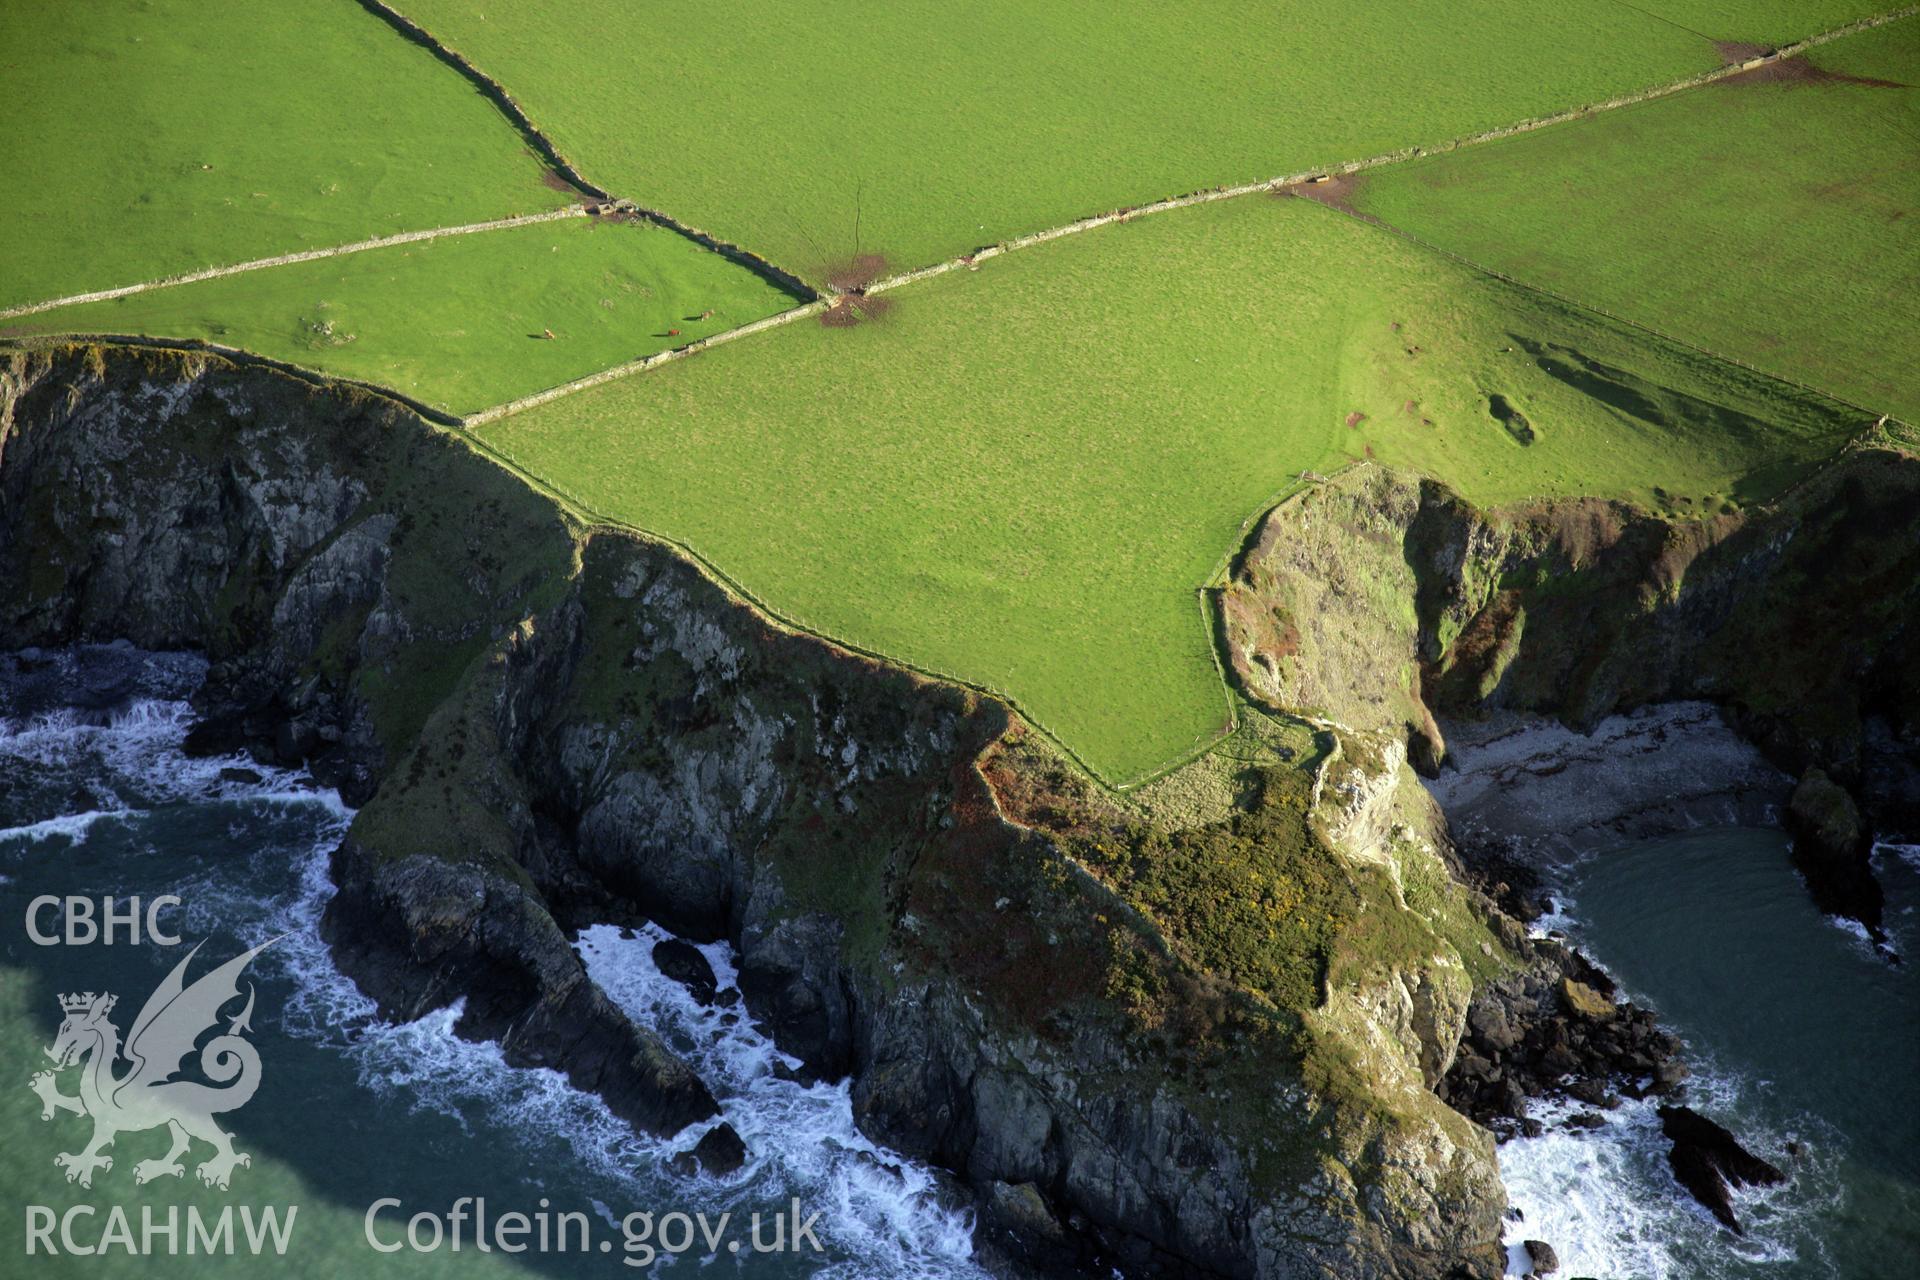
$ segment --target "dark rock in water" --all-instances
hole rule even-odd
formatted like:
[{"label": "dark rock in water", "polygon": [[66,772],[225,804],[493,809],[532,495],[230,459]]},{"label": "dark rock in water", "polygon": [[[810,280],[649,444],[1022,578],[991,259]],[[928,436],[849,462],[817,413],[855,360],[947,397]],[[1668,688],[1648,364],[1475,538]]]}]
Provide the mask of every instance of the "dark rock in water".
[{"label": "dark rock in water", "polygon": [[218,775],[220,781],[236,783],[252,786],[261,784],[264,780],[261,774],[251,769],[230,766],[221,768]]},{"label": "dark rock in water", "polygon": [[1801,778],[1793,793],[1789,808],[1789,823],[1797,839],[1805,840],[1812,846],[1810,853],[1823,858],[1849,859],[1863,851],[1867,839],[1860,815],[1851,795],[1819,768],[1809,768]]},{"label": "dark rock in water", "polygon": [[776,1079],[795,1083],[807,1089],[820,1082],[819,1076],[803,1063],[798,1067],[791,1067],[783,1060],[776,1059],[772,1072]]},{"label": "dark rock in water", "polygon": [[713,1176],[725,1176],[738,1171],[746,1162],[747,1152],[743,1140],[729,1123],[723,1122],[708,1131],[691,1150],[677,1154],[669,1162],[669,1167],[684,1176],[691,1176],[698,1170]]},{"label": "dark rock in water", "polygon": [[716,975],[705,955],[696,946],[677,938],[670,938],[656,944],[652,951],[652,958],[662,974],[682,984],[699,1004],[709,1006],[714,1003],[718,985]]},{"label": "dark rock in water", "polygon": [[510,1065],[559,1069],[576,1088],[599,1093],[613,1113],[645,1132],[665,1136],[720,1112],[704,1082],[653,1031],[634,1024],[590,979],[557,924],[525,887],[480,868],[430,857],[382,858],[350,839],[335,848],[329,870],[340,891],[328,903],[319,926],[338,967],[378,1004],[385,1019],[413,1019],[461,994],[466,1003],[455,1033],[469,1039],[498,1038]]},{"label": "dark rock in water", "polygon": [[1661,1094],[1673,1092],[1690,1074],[1690,1069],[1683,1063],[1675,1061],[1667,1061],[1659,1064],[1653,1072],[1654,1086],[1650,1092]]},{"label": "dark rock in water", "polygon": [[1793,857],[1817,905],[1823,912],[1859,921],[1877,943],[1884,945],[1887,939],[1883,929],[1884,895],[1870,863],[1871,842],[1869,832],[1851,795],[1819,768],[1808,768],[1796,787],[1785,815],[1785,824],[1793,839]]},{"label": "dark rock in water", "polygon": [[1609,1094],[1603,1081],[1592,1079],[1585,1079],[1574,1082],[1566,1091],[1568,1095],[1578,1101],[1594,1106],[1606,1106]]},{"label": "dark rock in water", "polygon": [[1568,1118],[1565,1124],[1566,1128],[1592,1131],[1605,1127],[1605,1118],[1594,1112],[1580,1112]]},{"label": "dark rock in water", "polygon": [[1659,1110],[1663,1133],[1674,1143],[1668,1159],[1678,1181],[1721,1222],[1737,1234],[1744,1234],[1733,1210],[1731,1193],[1734,1188],[1756,1185],[1776,1185],[1785,1181],[1787,1176],[1776,1167],[1745,1150],[1729,1131],[1686,1107],[1662,1106]]},{"label": "dark rock in water", "polygon": [[901,1164],[883,1160],[872,1151],[860,1150],[854,1152],[854,1160],[858,1163],[875,1170],[896,1181],[904,1179],[905,1171]]},{"label": "dark rock in water", "polygon": [[1559,1268],[1559,1261],[1553,1247],[1542,1240],[1525,1240],[1523,1246],[1528,1256],[1533,1274],[1543,1276],[1556,1272]]}]

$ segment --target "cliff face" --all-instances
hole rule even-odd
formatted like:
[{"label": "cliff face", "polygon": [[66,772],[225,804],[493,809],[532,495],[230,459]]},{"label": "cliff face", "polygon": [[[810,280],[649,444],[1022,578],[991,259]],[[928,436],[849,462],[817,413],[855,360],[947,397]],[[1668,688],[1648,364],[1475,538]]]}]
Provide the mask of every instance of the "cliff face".
[{"label": "cliff face", "polygon": [[1355,468],[1272,512],[1223,598],[1234,667],[1251,691],[1289,706],[1318,708],[1356,723],[1413,728],[1430,763],[1445,751],[1428,712],[1466,714],[1501,709],[1554,713],[1579,728],[1646,703],[1706,697],[1730,709],[1744,731],[1794,774],[1818,762],[1849,786],[1872,788],[1874,756],[1920,727],[1920,672],[1906,659],[1920,633],[1920,474],[1915,443],[1883,435],[1867,438],[1773,505],[1699,520],[1667,521],[1618,503],[1577,499],[1492,512],[1477,510],[1440,485],[1369,466]]},{"label": "cliff face", "polygon": [[564,931],[579,920],[649,917],[690,936],[734,941],[750,1006],[784,1047],[824,1074],[852,1072],[858,1118],[875,1137],[960,1172],[978,1195],[988,1245],[1054,1273],[1107,1258],[1140,1275],[1413,1277],[1495,1273],[1502,1201],[1488,1137],[1437,1101],[1474,984],[1505,969],[1509,951],[1440,859],[1441,827],[1391,736],[1253,714],[1236,744],[1124,803],[1092,790],[1000,705],[777,629],[669,548],[619,532],[585,529],[454,437],[381,400],[207,357],[72,348],[12,356],[0,384],[0,647],[126,637],[147,648],[202,648],[212,662],[195,742],[305,762],[363,806],[333,865],[340,890],[324,924],[342,967],[396,1015],[466,998],[465,1034],[498,1037],[515,1061],[559,1066],[640,1126],[668,1133],[715,1113],[705,1087],[661,1042],[625,1019],[585,977]]},{"label": "cliff face", "polygon": [[[1920,670],[1909,657],[1920,643],[1920,467],[1913,444],[1881,429],[1769,507],[1697,520],[1667,521],[1617,503],[1581,499],[1483,513],[1439,485],[1368,466],[1353,469],[1277,508],[1262,526],[1220,601],[1229,658],[1244,687],[1261,700],[1404,736],[1424,772],[1435,773],[1448,750],[1436,717],[1527,711],[1555,716],[1585,732],[1610,715],[1652,703],[1697,699],[1713,702],[1780,768],[1795,776],[1818,769],[1855,794],[1883,834],[1919,832]],[[1846,852],[1805,866],[1824,904],[1878,926],[1878,904],[1860,840]]]}]

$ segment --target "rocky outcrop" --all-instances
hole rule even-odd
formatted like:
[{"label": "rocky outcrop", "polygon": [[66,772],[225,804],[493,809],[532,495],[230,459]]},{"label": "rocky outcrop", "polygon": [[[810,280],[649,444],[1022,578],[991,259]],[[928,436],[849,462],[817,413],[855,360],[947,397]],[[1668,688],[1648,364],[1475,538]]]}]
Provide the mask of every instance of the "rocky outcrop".
[{"label": "rocky outcrop", "polygon": [[656,966],[663,975],[680,983],[699,1004],[706,1006],[714,1005],[718,989],[718,979],[711,964],[699,949],[681,939],[670,938],[655,944],[651,954]]},{"label": "rocky outcrop", "polygon": [[600,1094],[613,1112],[646,1132],[669,1135],[718,1113],[718,1106],[698,1076],[649,1030],[634,1026],[588,978],[558,927],[527,886],[475,866],[428,856],[382,858],[349,839],[334,854],[332,874],[340,889],[323,918],[322,931],[340,965],[380,1006],[384,1016],[407,1021],[457,998],[464,1002],[459,1034],[498,1041],[514,1065],[553,1067],[577,1087]]},{"label": "rocky outcrop", "polygon": [[1740,1187],[1777,1185],[1786,1181],[1786,1174],[1770,1163],[1749,1153],[1727,1130],[1684,1106],[1661,1106],[1658,1111],[1663,1133],[1670,1140],[1669,1164],[1681,1185],[1736,1235],[1743,1233],[1732,1203],[1732,1190]]},{"label": "rocky outcrop", "polygon": [[1853,797],[1818,767],[1807,769],[1794,789],[1785,813],[1785,823],[1794,840],[1794,858],[1822,911],[1860,921],[1876,943],[1884,947],[1887,941],[1883,927],[1884,895],[1871,864],[1872,839]]},{"label": "rocky outcrop", "polygon": [[[562,1069],[641,1127],[670,1132],[712,1115],[712,1101],[683,1063],[603,998],[567,944],[568,923],[652,919],[687,937],[733,942],[749,1009],[813,1074],[848,1075],[863,1129],[964,1176],[1000,1253],[1042,1268],[1081,1262],[1155,1276],[1333,1276],[1395,1280],[1496,1273],[1502,1201],[1489,1139],[1430,1092],[1451,1061],[1474,981],[1507,965],[1506,940],[1447,872],[1436,810],[1407,781],[1396,743],[1290,720],[1123,805],[1095,791],[996,703],[779,629],[671,549],[622,533],[584,530],[452,436],[377,398],[201,356],[72,348],[11,356],[0,392],[0,646],[116,638],[207,655],[197,743],[307,763],[362,806],[333,866],[340,889],[324,921],[341,967],[398,1016],[464,999],[463,1034],[497,1037],[513,1059]],[[711,1131],[695,1166],[715,1170],[739,1154]]]},{"label": "rocky outcrop", "polygon": [[[1796,777],[1812,766],[1867,802],[1866,825],[1901,831],[1915,820],[1900,780],[1913,777],[1920,757],[1920,668],[1904,658],[1920,639],[1920,466],[1906,443],[1869,430],[1845,454],[1778,500],[1737,513],[1667,519],[1622,503],[1570,499],[1481,512],[1439,484],[1361,464],[1287,501],[1265,519],[1220,598],[1226,656],[1247,692],[1271,705],[1402,736],[1416,765],[1436,773],[1449,751],[1441,720],[1459,727],[1502,712],[1554,716],[1582,735],[1617,715],[1662,703],[1708,701],[1782,773]],[[1743,788],[1750,798],[1772,803],[1763,784]]]},{"label": "rocky outcrop", "polygon": [[692,1148],[675,1156],[670,1163],[675,1170],[686,1177],[700,1171],[720,1178],[738,1171],[746,1161],[747,1151],[743,1140],[730,1124],[722,1123],[708,1130]]},{"label": "rocky outcrop", "polygon": [[[1528,966],[1476,990],[1459,1056],[1438,1089],[1442,1097],[1502,1137],[1540,1134],[1543,1126],[1529,1113],[1535,1099],[1571,1099],[1596,1112],[1620,1107],[1622,1097],[1664,1096],[1675,1091],[1688,1074],[1676,1038],[1660,1030],[1652,1012],[1616,1000],[1613,981],[1577,953],[1551,942],[1532,945]],[[1569,1119],[1577,1127],[1586,1127],[1588,1111]]]},{"label": "rocky outcrop", "polygon": [[[1869,829],[1914,830],[1913,779],[1920,776],[1920,671],[1905,657],[1920,636],[1920,466],[1906,443],[1870,432],[1834,463],[1771,505],[1703,519],[1665,519],[1622,504],[1575,500],[1483,513],[1439,485],[1360,465],[1280,506],[1264,521],[1219,598],[1225,654],[1241,687],[1267,706],[1401,739],[1449,817],[1449,853],[1517,919],[1532,921],[1554,906],[1541,888],[1544,864],[1692,825],[1788,821],[1798,862],[1819,905],[1878,929],[1880,905],[1868,862]],[[1511,939],[1519,966],[1476,984],[1459,1050],[1438,1085],[1443,1097],[1501,1135],[1540,1131],[1529,1104],[1545,1096],[1583,1104],[1562,1123],[1589,1128],[1624,1097],[1677,1097],[1688,1072],[1649,1012],[1616,1000],[1607,975],[1553,939]],[[1687,1122],[1674,1168],[1688,1188],[1732,1225],[1727,1189],[1739,1144]]]}]

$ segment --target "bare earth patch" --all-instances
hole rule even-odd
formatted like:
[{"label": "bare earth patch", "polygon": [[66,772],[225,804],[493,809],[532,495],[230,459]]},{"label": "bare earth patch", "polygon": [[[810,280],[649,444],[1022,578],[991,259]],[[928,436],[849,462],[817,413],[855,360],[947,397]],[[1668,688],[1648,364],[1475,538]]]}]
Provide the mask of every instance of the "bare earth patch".
[{"label": "bare earth patch", "polygon": [[1914,87],[1902,82],[1847,74],[1818,66],[1801,55],[1777,60],[1727,77],[1717,83],[1724,85],[1781,84],[1797,85],[1818,84],[1845,84],[1865,87],[1895,89]]},{"label": "bare earth patch", "polygon": [[836,290],[848,293],[859,293],[887,274],[889,266],[888,260],[883,253],[863,253],[830,267],[825,274],[825,281]]},{"label": "bare earth patch", "polygon": [[1339,174],[1285,185],[1275,188],[1276,195],[1309,199],[1353,216],[1362,216],[1352,203],[1363,179],[1358,174]]},{"label": "bare earth patch", "polygon": [[566,194],[583,204],[592,205],[598,203],[596,198],[583,191],[554,170],[543,166],[541,173],[542,184],[552,190]]}]

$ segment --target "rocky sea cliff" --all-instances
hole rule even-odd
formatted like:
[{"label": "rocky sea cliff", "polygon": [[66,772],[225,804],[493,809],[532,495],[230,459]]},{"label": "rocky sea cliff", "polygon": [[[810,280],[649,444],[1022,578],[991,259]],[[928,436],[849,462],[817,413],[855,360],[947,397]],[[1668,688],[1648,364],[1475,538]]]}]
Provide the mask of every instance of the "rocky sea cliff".
[{"label": "rocky sea cliff", "polygon": [[[748,1010],[811,1074],[852,1077],[856,1121],[877,1140],[958,1174],[978,1211],[980,1256],[1008,1273],[1365,1278],[1498,1274],[1505,1204],[1488,1125],[1525,1108],[1470,1070],[1529,999],[1595,1084],[1671,1057],[1650,1020],[1622,1013],[1573,952],[1526,937],[1527,893],[1479,837],[1457,836],[1414,772],[1435,773],[1487,712],[1548,713],[1581,730],[1650,703],[1703,698],[1764,755],[1751,799],[1802,813],[1802,863],[1815,890],[1877,929],[1863,840],[1911,821],[1920,681],[1910,661],[1920,581],[1920,468],[1901,442],[1870,438],[1769,510],[1675,523],[1603,502],[1481,514],[1439,488],[1366,467],[1347,472],[1271,513],[1219,598],[1224,650],[1248,708],[1229,746],[1126,798],[1103,792],[1000,704],[777,627],[668,545],[586,522],[401,405],[206,355],[80,346],[8,354],[0,392],[0,649],[119,640],[207,656],[190,746],[307,767],[359,809],[331,864],[338,889],[322,924],[338,965],[391,1016],[413,1017],[462,1001],[461,1035],[497,1040],[514,1063],[554,1066],[642,1131],[673,1134],[717,1115],[700,1073],[592,982],[570,940],[585,925],[654,923],[695,942],[729,941]],[[1568,1016],[1642,1031],[1572,1046]],[[700,1162],[724,1175],[729,1141],[711,1125]]]}]

